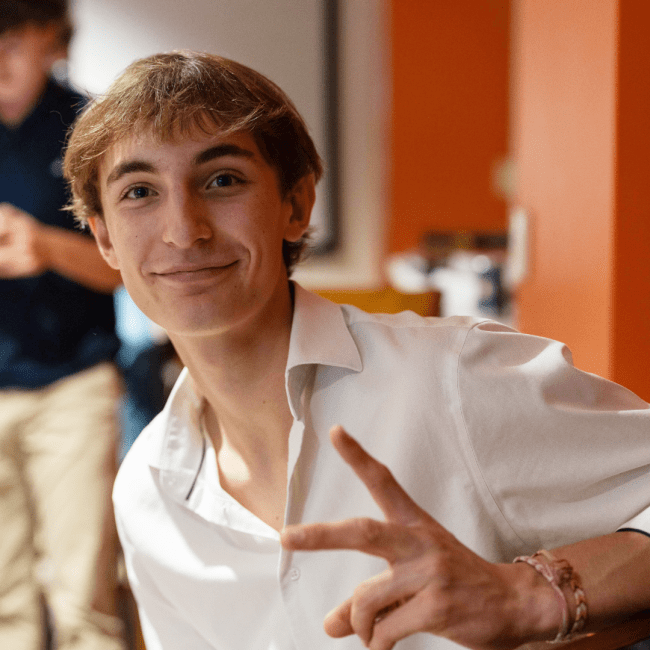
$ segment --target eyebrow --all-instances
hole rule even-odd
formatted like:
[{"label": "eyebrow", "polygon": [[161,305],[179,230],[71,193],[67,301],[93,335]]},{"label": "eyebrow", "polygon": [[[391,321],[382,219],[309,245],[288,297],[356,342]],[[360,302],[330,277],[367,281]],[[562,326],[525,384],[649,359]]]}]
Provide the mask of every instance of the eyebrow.
[{"label": "eyebrow", "polygon": [[211,147],[196,155],[193,161],[194,165],[201,165],[217,158],[227,156],[235,156],[247,158],[253,158],[255,154],[253,151],[249,150],[233,144],[222,144]]},{"label": "eyebrow", "polygon": [[[197,154],[192,161],[195,166],[199,166],[220,157],[231,156],[237,156],[247,158],[253,158],[255,155],[253,151],[238,146],[233,144],[224,144],[211,147]],[[127,174],[138,172],[156,173],[157,169],[154,165],[146,161],[137,159],[123,162],[119,164],[111,171],[106,180],[106,186],[111,185]]]},{"label": "eyebrow", "polygon": [[106,185],[108,186],[117,181],[126,174],[137,172],[144,172],[155,173],[157,170],[153,164],[142,160],[131,160],[118,164],[110,173],[106,179]]}]

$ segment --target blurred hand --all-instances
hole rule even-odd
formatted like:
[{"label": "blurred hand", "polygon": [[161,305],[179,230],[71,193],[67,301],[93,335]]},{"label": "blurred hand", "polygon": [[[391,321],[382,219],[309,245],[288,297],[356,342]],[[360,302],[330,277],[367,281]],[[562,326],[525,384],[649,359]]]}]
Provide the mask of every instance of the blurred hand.
[{"label": "blurred hand", "polygon": [[335,638],[357,633],[366,646],[374,650],[390,650],[397,641],[418,632],[426,632],[446,637],[464,646],[478,650],[511,649],[540,636],[534,625],[543,622],[550,626],[558,626],[560,612],[552,591],[544,579],[526,564],[493,564],[482,559],[462,544],[415,503],[395,480],[389,470],[365,452],[361,446],[340,427],[334,427],[330,433],[334,446],[363,482],[387,519],[383,522],[365,518],[352,519],[340,522],[290,526],[282,532],[282,545],[293,550],[349,549],[384,558],[388,564],[387,570],[358,586],[351,597],[333,610],[325,619],[325,631]]},{"label": "blurred hand", "polygon": [[47,270],[49,262],[49,256],[47,247],[44,243],[42,234],[45,227],[35,218],[23,211],[8,203],[1,203],[0,208],[0,278],[15,278],[37,276]]}]

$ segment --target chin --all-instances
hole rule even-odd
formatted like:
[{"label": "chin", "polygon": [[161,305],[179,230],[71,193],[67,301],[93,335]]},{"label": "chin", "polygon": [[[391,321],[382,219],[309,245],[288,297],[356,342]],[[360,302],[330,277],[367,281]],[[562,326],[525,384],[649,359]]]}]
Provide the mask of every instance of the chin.
[{"label": "chin", "polygon": [[179,312],[159,321],[165,330],[178,336],[189,337],[200,335],[210,336],[225,332],[233,325],[242,320],[243,314],[235,314],[230,310],[216,309],[213,303],[210,309],[191,309],[179,307]]}]

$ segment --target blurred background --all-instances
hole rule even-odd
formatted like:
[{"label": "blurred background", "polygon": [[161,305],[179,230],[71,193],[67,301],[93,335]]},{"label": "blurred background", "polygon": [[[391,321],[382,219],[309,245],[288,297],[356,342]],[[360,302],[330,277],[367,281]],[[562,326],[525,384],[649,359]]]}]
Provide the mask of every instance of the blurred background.
[{"label": "blurred background", "polygon": [[[434,312],[488,315],[511,323],[520,330],[568,342],[577,366],[615,380],[650,400],[650,381],[642,359],[650,357],[650,268],[650,196],[643,188],[650,171],[650,42],[647,38],[650,4],[641,0],[465,0],[458,2],[423,0],[221,0],[73,0],[72,7],[76,29],[68,72],[73,84],[92,94],[100,93],[131,60],[157,51],[185,48],[209,50],[239,60],[265,73],[287,91],[304,115],[327,164],[316,210],[316,252],[294,276],[303,285],[343,299],[362,293],[379,296],[388,289],[403,294],[435,293]],[[159,335],[127,305],[122,305],[122,334],[132,342],[131,354]]]}]

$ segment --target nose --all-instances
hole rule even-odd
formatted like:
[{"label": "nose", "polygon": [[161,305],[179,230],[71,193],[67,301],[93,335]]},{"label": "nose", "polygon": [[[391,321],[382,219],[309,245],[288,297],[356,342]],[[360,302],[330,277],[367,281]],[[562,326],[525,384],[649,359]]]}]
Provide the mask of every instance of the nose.
[{"label": "nose", "polygon": [[177,192],[169,203],[164,218],[163,241],[167,244],[183,249],[190,248],[195,245],[212,238],[213,234],[212,227],[210,223],[209,213],[205,204],[200,198],[187,191]]}]

